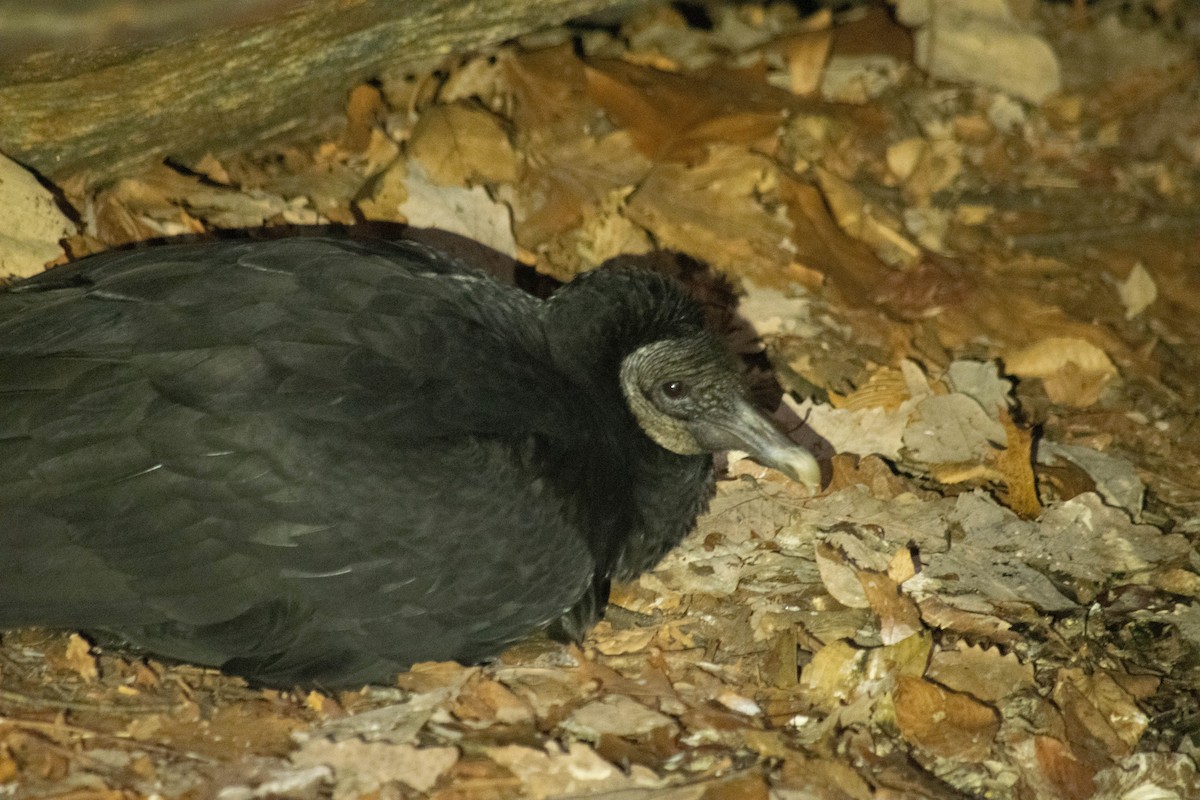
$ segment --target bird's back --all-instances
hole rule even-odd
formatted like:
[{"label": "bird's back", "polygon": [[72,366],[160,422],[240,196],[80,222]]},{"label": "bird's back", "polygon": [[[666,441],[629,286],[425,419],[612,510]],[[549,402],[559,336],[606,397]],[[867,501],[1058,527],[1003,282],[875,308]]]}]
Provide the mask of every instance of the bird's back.
[{"label": "bird's back", "polygon": [[0,628],[30,625],[63,626],[109,632],[161,655],[218,666],[278,685],[319,678],[338,685],[380,679],[418,659],[477,659],[559,616],[588,590],[595,564],[587,543],[595,498],[574,491],[591,471],[611,468],[591,405],[574,396],[568,378],[551,367],[536,301],[419,246],[304,239],[169,247],[103,256],[49,272],[0,295]]}]

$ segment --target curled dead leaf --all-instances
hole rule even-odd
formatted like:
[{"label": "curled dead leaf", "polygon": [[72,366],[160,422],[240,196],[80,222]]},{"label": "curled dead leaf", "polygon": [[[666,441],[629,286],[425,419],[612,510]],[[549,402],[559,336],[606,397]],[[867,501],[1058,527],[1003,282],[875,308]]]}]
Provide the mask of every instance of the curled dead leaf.
[{"label": "curled dead leaf", "polygon": [[1087,340],[1073,337],[1048,337],[1014,353],[1008,354],[1003,358],[1007,372],[1022,378],[1041,378],[1050,399],[1055,402],[1082,408],[1094,404],[1109,381],[1117,376],[1117,369],[1105,351]]},{"label": "curled dead leaf", "polygon": [[94,682],[99,677],[99,673],[96,659],[91,650],[91,643],[76,633],[72,633],[69,638],[65,654],[65,665],[78,674],[87,682]]},{"label": "curled dead leaf", "polygon": [[831,404],[836,408],[854,411],[878,408],[893,411],[899,408],[902,403],[912,397],[908,387],[908,382],[900,370],[889,367],[882,367],[871,374],[865,383],[850,394],[840,397],[831,392],[830,397]]},{"label": "curled dead leaf", "polygon": [[868,570],[858,571],[858,578],[863,588],[867,602],[879,621],[880,637],[885,645],[895,644],[909,637],[923,628],[917,607],[913,600],[902,592],[898,583],[885,574]]}]

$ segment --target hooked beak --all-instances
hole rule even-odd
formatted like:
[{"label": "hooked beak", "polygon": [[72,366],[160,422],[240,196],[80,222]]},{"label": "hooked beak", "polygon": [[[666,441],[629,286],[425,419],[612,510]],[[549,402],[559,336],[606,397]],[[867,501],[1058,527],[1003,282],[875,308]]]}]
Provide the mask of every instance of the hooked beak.
[{"label": "hooked beak", "polygon": [[818,462],[809,451],[784,436],[766,416],[744,398],[739,398],[728,414],[717,420],[710,418],[698,422],[692,429],[692,433],[703,447],[710,450],[744,450],[758,463],[778,470],[805,486],[814,494],[821,489],[821,472]]}]

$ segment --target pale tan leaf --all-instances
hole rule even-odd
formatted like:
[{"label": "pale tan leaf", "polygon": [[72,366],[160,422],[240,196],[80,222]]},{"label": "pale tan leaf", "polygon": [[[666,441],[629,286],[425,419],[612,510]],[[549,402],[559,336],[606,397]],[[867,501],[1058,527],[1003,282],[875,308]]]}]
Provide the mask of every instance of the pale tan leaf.
[{"label": "pale tan leaf", "polygon": [[477,182],[505,183],[516,180],[518,172],[518,158],[506,132],[497,118],[486,111],[463,103],[431,106],[423,112],[412,132],[408,147],[410,156],[420,163],[434,182],[442,185],[465,187]]},{"label": "pale tan leaf", "polygon": [[933,653],[927,673],[927,677],[956,691],[966,693],[986,702],[995,702],[1034,688],[1034,669],[1031,663],[1022,663],[1015,653],[1004,653],[994,647],[985,648],[977,645],[970,645],[960,640],[952,650],[938,650]]},{"label": "pale tan leaf", "polygon": [[72,633],[69,637],[65,653],[65,665],[89,683],[98,680],[99,672],[96,659],[91,650],[91,643],[76,633]]},{"label": "pale tan leaf", "polygon": [[1094,344],[1084,339],[1067,337],[1047,337],[1024,349],[1005,355],[1004,362],[1008,372],[1019,377],[1041,378],[1052,401],[1078,407],[1085,407],[1095,403],[1106,384],[1117,375],[1117,369],[1107,354]]},{"label": "pale tan leaf", "polygon": [[913,600],[903,593],[898,584],[883,573],[866,570],[858,571],[857,577],[863,588],[867,603],[878,618],[881,639],[885,645],[896,644],[923,629],[917,608]]},{"label": "pale tan leaf", "polygon": [[1157,299],[1158,293],[1157,285],[1141,261],[1137,261],[1134,265],[1128,276],[1118,287],[1118,293],[1122,303],[1126,309],[1125,318],[1130,321],[1139,315]]},{"label": "pale tan leaf", "polygon": [[46,265],[63,255],[59,241],[74,232],[74,225],[59,209],[53,195],[39,183],[36,177],[11,159],[0,154],[0,276],[12,276],[25,277],[42,271]]}]

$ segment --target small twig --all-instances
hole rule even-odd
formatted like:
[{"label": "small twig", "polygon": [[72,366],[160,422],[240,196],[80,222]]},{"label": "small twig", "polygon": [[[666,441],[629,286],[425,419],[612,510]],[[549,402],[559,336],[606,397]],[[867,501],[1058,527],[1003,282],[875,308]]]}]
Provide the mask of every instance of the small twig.
[{"label": "small twig", "polygon": [[28,707],[57,709],[73,711],[99,712],[112,711],[130,712],[134,711],[161,712],[172,711],[179,707],[178,703],[116,704],[109,702],[74,701],[63,699],[43,698],[0,689],[0,700]]},{"label": "small twig", "polygon": [[[204,763],[217,763],[215,759],[193,752],[175,748],[160,743],[142,740],[123,734],[98,731],[72,725],[59,721],[49,722],[19,719],[0,715],[0,725],[6,725],[19,729],[43,732],[49,734],[67,734],[86,739],[100,739],[112,741],[144,750],[152,750]],[[72,751],[72,757],[76,756],[78,751]]]},{"label": "small twig", "polygon": [[1068,244],[1110,240],[1138,236],[1154,232],[1195,234],[1200,232],[1200,216],[1181,216],[1155,215],[1136,222],[1095,227],[1062,229],[1038,233],[1014,234],[1007,237],[1005,242],[1008,247],[1015,249],[1036,250],[1053,248]]}]

